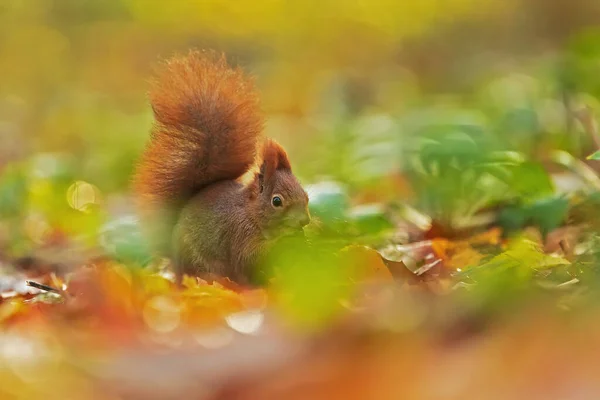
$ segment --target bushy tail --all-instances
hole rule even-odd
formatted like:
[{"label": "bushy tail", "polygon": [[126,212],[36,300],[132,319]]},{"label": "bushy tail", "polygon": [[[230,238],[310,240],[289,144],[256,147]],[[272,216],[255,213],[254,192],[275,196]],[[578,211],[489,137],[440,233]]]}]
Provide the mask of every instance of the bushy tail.
[{"label": "bushy tail", "polygon": [[139,162],[134,179],[134,188],[139,204],[143,224],[149,232],[158,249],[164,252],[170,247],[171,233],[180,209],[193,196],[204,187],[217,181],[236,179],[249,170],[255,163],[258,142],[264,123],[257,94],[252,81],[239,69],[230,68],[223,56],[212,52],[191,51],[188,55],[172,58],[164,64],[153,81],[149,95],[155,119],[150,140]]}]

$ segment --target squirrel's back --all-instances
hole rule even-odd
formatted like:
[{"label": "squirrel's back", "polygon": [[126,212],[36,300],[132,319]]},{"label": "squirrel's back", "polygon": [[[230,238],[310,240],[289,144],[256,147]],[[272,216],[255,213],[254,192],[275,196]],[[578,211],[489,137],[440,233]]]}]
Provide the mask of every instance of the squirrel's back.
[{"label": "squirrel's back", "polygon": [[134,188],[142,214],[142,222],[158,248],[164,252],[169,250],[172,230],[176,222],[179,211],[195,194],[210,184],[224,180],[235,180],[244,174],[254,165],[264,121],[253,82],[239,69],[231,68],[223,56],[212,52],[193,51],[184,56],[172,58],[164,64],[152,82],[149,98],[154,113],[155,121],[149,142],[139,162],[134,179]]}]

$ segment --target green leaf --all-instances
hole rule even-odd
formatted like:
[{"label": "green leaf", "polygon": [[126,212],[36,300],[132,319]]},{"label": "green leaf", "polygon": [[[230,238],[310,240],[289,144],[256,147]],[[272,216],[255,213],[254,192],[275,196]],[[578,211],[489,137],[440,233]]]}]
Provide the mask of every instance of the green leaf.
[{"label": "green leaf", "polygon": [[600,160],[600,150],[597,151],[587,157],[588,160]]},{"label": "green leaf", "polygon": [[344,220],[346,211],[349,206],[349,200],[345,188],[341,185],[335,182],[321,182],[306,187],[309,197],[309,209],[311,214],[319,219],[326,224],[333,224],[338,223]]},{"label": "green leaf", "polygon": [[559,257],[545,254],[539,246],[534,242],[525,238],[516,238],[510,242],[506,251],[500,254],[479,267],[483,270],[498,271],[502,269],[517,268],[525,268],[533,270],[537,270],[544,269],[560,265],[568,265],[569,263],[566,259]]},{"label": "green leaf", "polygon": [[523,237],[517,237],[510,242],[506,251],[494,257],[488,261],[463,273],[477,283],[472,293],[478,301],[488,302],[491,307],[504,307],[507,302],[514,301],[516,297],[530,292],[532,281],[536,275],[537,271],[568,265],[569,261],[561,257],[545,254],[535,242]]},{"label": "green leaf", "polygon": [[524,162],[514,168],[512,177],[511,188],[518,196],[523,198],[526,200],[535,200],[554,194],[554,187],[550,177],[547,172],[541,164],[533,162]]},{"label": "green leaf", "polygon": [[508,206],[501,210],[498,217],[498,222],[507,232],[516,231],[523,228],[528,225],[533,225],[539,227],[541,232],[545,235],[557,228],[562,224],[566,217],[569,210],[569,203],[568,199],[562,196],[552,196],[536,200],[530,203]]},{"label": "green leaf", "polygon": [[497,220],[498,224],[502,227],[504,231],[511,232],[516,231],[523,228],[528,222],[529,216],[527,211],[524,207],[516,206],[507,206],[499,212]]},{"label": "green leaf", "polygon": [[358,271],[354,271],[352,267],[343,263],[336,254],[338,249],[336,245],[316,240],[309,243],[300,237],[287,237],[278,241],[270,251],[265,261],[264,268],[275,272],[276,279],[272,283],[271,287],[278,301],[276,305],[283,316],[290,322],[300,328],[309,329],[322,327],[338,315],[342,311],[339,300],[349,298],[354,291],[353,281],[358,279]]},{"label": "green leaf", "polygon": [[566,217],[569,207],[568,199],[564,197],[552,197],[539,200],[530,205],[528,212],[532,222],[540,228],[542,234],[546,235],[551,231],[559,227]]},{"label": "green leaf", "polygon": [[374,234],[393,228],[394,226],[386,214],[385,209],[382,204],[370,204],[366,205],[357,206],[348,211],[349,220],[354,223],[358,230],[363,234]]}]

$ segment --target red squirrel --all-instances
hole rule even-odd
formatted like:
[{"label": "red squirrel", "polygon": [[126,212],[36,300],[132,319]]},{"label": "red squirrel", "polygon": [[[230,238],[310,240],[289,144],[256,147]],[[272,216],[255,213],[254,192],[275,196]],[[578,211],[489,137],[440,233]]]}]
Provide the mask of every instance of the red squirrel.
[{"label": "red squirrel", "polygon": [[264,118],[259,105],[259,98],[252,80],[239,69],[230,67],[223,55],[207,51],[191,51],[187,55],[174,57],[164,63],[151,83],[149,98],[155,119],[150,138],[138,164],[134,178],[134,185],[142,226],[159,252],[173,259],[178,280],[185,274],[195,275],[216,274],[244,284],[250,280],[259,259],[274,240],[288,233],[301,231],[310,221],[307,194],[293,173],[286,151],[274,140],[262,137]]}]

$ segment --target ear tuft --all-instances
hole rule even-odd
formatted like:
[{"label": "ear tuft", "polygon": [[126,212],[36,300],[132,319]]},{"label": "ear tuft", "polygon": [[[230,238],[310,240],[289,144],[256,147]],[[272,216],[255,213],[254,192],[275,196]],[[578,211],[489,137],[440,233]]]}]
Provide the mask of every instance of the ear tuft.
[{"label": "ear tuft", "polygon": [[269,138],[265,140],[262,150],[262,161],[260,169],[259,178],[260,186],[262,192],[263,183],[270,180],[276,170],[286,170],[291,172],[291,166],[287,154],[281,145],[274,140]]}]

